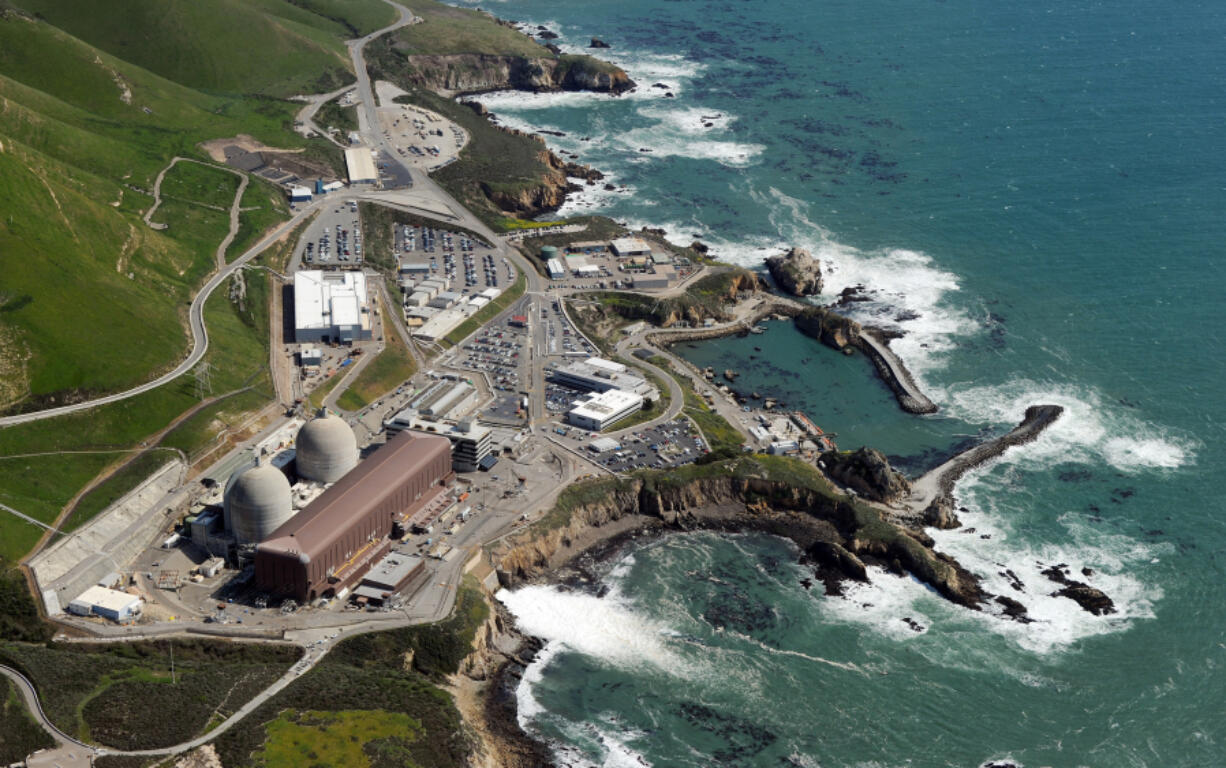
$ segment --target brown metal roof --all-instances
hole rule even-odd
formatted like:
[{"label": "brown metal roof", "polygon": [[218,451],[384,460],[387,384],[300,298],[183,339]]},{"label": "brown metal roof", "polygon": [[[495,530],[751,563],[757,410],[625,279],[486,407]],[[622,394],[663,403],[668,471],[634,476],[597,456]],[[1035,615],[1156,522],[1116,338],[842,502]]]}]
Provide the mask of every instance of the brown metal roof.
[{"label": "brown metal roof", "polygon": [[306,507],[274,531],[258,549],[300,553],[312,559],[344,534],[350,522],[363,516],[366,511],[379,504],[389,495],[397,491],[405,477],[421,471],[440,454],[446,454],[449,467],[451,446],[448,438],[407,432],[394,436]]}]

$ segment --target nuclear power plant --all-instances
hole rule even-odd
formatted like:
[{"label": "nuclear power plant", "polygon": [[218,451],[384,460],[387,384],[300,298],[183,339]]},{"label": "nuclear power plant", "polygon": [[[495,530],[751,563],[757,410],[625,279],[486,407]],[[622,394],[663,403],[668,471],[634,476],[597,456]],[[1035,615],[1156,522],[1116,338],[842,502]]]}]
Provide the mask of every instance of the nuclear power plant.
[{"label": "nuclear power plant", "polygon": [[256,450],[259,455],[233,471],[225,485],[221,509],[210,507],[187,520],[192,541],[212,556],[220,557],[241,569],[250,568],[257,590],[302,601],[336,596],[362,581],[372,568],[398,573],[380,561],[393,543],[414,525],[414,519],[443,497],[453,477],[450,441],[446,438],[407,432],[395,435],[360,462],[356,438],[348,422],[323,410],[294,431],[286,430],[279,439]]}]

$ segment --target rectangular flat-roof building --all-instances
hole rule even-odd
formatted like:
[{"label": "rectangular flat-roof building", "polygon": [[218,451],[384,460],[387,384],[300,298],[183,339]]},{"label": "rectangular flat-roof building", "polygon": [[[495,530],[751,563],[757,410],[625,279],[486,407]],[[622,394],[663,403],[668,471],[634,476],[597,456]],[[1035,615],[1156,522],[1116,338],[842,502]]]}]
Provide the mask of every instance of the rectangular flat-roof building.
[{"label": "rectangular flat-roof building", "polygon": [[348,175],[351,184],[373,184],[379,181],[372,149],[365,147],[355,147],[344,150],[345,158]]},{"label": "rectangular flat-roof building", "polygon": [[80,616],[96,615],[117,622],[131,621],[140,615],[142,599],[138,596],[99,586],[92,586],[68,604],[68,612]]},{"label": "rectangular flat-roof building", "polygon": [[643,397],[635,393],[612,389],[592,396],[586,400],[580,400],[567,414],[567,420],[570,424],[592,431],[602,431],[622,419],[640,410],[644,401]]},{"label": "rectangular flat-roof building", "polygon": [[443,338],[463,322],[466,318],[465,314],[455,309],[446,309],[439,312],[424,323],[420,328],[413,332],[414,337],[433,342]]},{"label": "rectangular flat-roof building", "polygon": [[546,268],[550,279],[557,280],[563,279],[566,275],[566,271],[559,260],[556,258],[551,258],[546,263]]},{"label": "rectangular flat-roof building", "polygon": [[612,252],[619,258],[624,258],[636,256],[650,256],[651,252],[651,246],[644,240],[637,237],[624,237],[613,240],[610,245]]},{"label": "rectangular flat-roof building", "polygon": [[312,193],[310,189],[306,187],[298,186],[296,187],[291,187],[289,191],[289,200],[294,203],[305,202],[310,202],[312,199]]},{"label": "rectangular flat-roof building", "polygon": [[299,343],[324,342],[328,341],[347,342],[371,339],[371,316],[365,275],[361,271],[331,272],[310,270],[294,273],[295,340]]},{"label": "rectangular flat-roof building", "polygon": [[625,365],[600,358],[590,358],[585,361],[571,363],[553,370],[550,379],[559,384],[584,391],[602,392],[618,389],[646,396],[655,389],[646,379],[629,373]]}]

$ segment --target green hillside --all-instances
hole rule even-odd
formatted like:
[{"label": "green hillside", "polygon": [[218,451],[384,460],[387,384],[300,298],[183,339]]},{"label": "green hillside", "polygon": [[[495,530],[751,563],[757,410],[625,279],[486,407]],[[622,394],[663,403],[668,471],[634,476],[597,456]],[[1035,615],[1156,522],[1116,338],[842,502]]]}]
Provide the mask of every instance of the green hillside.
[{"label": "green hillside", "polygon": [[16,0],[15,4],[97,48],[185,86],[215,92],[236,92],[282,96],[331,90],[352,80],[350,65],[342,40],[351,34],[343,24],[281,0]]}]

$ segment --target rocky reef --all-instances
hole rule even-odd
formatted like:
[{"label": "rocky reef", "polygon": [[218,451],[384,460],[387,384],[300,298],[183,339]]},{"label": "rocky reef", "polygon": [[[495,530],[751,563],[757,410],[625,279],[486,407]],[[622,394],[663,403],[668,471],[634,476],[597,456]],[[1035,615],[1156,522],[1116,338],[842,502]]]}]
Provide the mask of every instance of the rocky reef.
[{"label": "rocky reef", "polygon": [[819,294],[822,290],[823,284],[820,261],[812,256],[807,249],[793,247],[785,254],[767,258],[765,262],[771,276],[780,289],[793,296],[801,297]]}]

